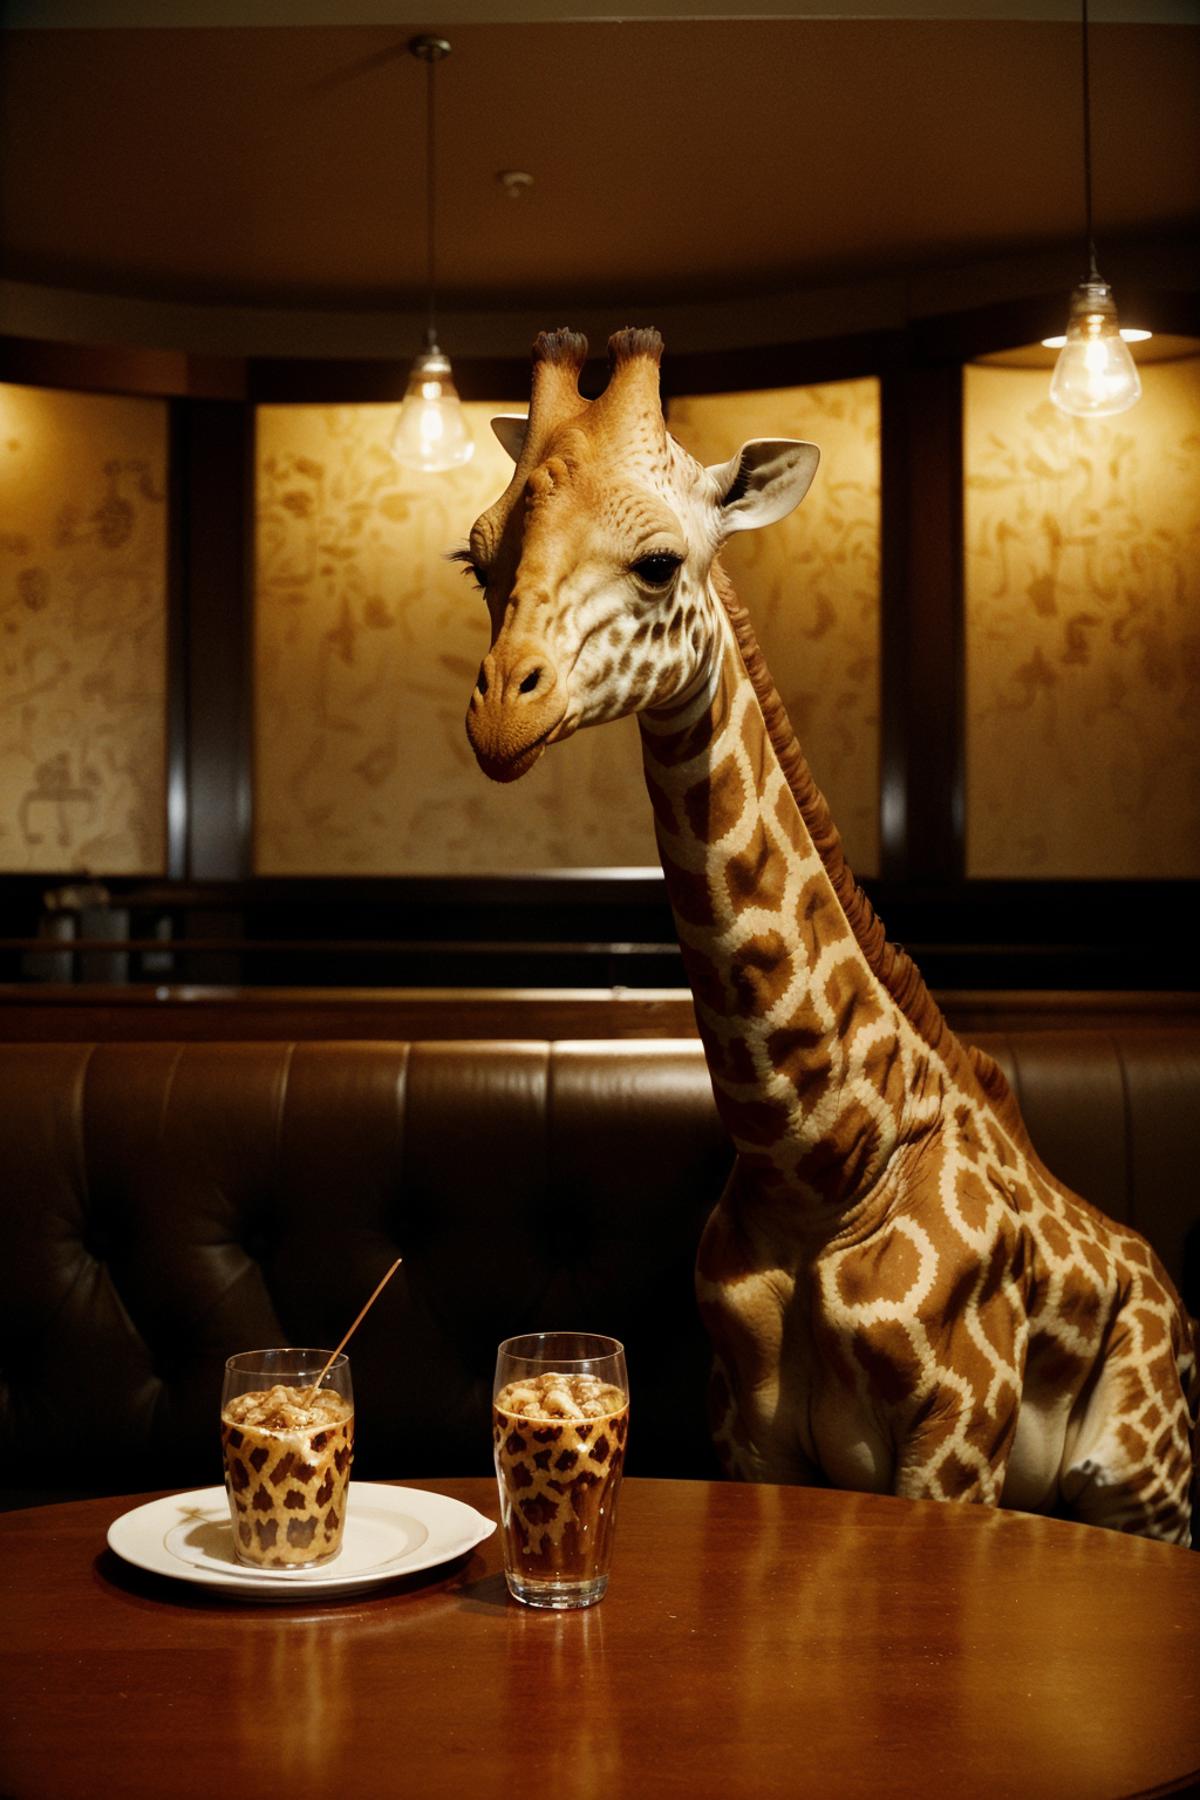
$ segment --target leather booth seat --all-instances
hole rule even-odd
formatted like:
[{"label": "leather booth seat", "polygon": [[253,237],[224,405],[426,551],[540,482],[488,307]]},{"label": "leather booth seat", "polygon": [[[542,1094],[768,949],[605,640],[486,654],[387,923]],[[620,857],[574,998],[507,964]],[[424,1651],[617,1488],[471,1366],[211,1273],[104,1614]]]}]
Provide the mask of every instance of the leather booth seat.
[{"label": "leather booth seat", "polygon": [[[496,1344],[507,1334],[553,1326],[611,1332],[626,1342],[634,1407],[629,1466],[635,1475],[715,1474],[703,1416],[708,1354],[691,1293],[694,1246],[732,1162],[696,1040],[0,1044],[0,1505],[60,1496],[211,1484],[220,1480],[217,1421],[222,1362],[233,1351],[282,1343],[333,1346],[396,1254],[404,1264],[351,1343],[358,1421],[357,1473],[367,1478],[436,1477],[490,1469],[488,1409]],[[1059,1177],[1150,1237],[1196,1311],[1200,1126],[1200,1027],[980,1035],[1014,1083],[1035,1141]]]}]

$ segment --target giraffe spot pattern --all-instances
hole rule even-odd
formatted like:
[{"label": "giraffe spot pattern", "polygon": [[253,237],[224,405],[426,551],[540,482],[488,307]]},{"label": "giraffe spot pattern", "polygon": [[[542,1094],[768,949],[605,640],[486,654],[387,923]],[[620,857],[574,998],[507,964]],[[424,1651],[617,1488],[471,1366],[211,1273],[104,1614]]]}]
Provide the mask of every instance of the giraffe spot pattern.
[{"label": "giraffe spot pattern", "polygon": [[[649,721],[642,740],[668,890],[676,914],[720,1111],[738,1146],[740,1178],[704,1233],[702,1307],[728,1363],[711,1396],[731,1465],[769,1478],[791,1466],[787,1432],[819,1467],[807,1401],[818,1400],[852,1440],[883,1419],[877,1479],[909,1494],[996,1502],[1007,1491],[1078,1501],[1078,1516],[1186,1540],[1197,1357],[1176,1295],[1150,1248],[1063,1189],[1038,1165],[1002,1076],[952,1038],[906,975],[886,992],[859,943],[875,943],[872,917],[847,900],[835,831],[785,729],[742,613],[716,564],[698,577],[692,558],[688,606],[642,651],[644,697],[661,694],[668,643],[675,661],[711,678],[699,703],[680,706],[678,721]],[[573,460],[545,482],[566,505],[577,478],[584,522],[590,509],[612,531],[642,504],[671,507],[686,538],[697,498],[695,464],[670,444],[650,382],[618,371],[647,368],[647,345],[627,336],[596,431],[574,392],[546,405],[543,460],[570,440]],[[774,1247],[786,1267],[743,1269],[738,1221],[753,1217],[760,1247],[771,1241],[772,1207],[779,1207]],[[1090,1449],[1073,1464],[1061,1422],[1073,1409]],[[511,496],[485,515],[497,541],[516,498]],[[612,645],[628,678],[636,657],[621,634]],[[795,1222],[830,1228],[814,1250]],[[1016,1432],[1023,1404],[1038,1416],[1033,1434]],[[773,1413],[782,1392],[791,1412],[781,1425]]]}]

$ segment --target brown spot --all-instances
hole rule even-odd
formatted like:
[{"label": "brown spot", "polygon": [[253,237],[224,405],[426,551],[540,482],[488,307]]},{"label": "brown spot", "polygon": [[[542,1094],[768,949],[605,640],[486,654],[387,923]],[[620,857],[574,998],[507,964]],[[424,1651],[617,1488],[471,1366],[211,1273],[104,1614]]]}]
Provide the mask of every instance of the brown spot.
[{"label": "brown spot", "polygon": [[[534,1477],[527,1464],[523,1461],[519,1461],[513,1464],[508,1474],[508,1482],[515,1491],[533,1485]],[[544,1452],[540,1454],[546,1457],[548,1463],[550,1452]]]},{"label": "brown spot", "polygon": [[325,1535],[332,1538],[339,1528],[340,1518],[335,1507],[330,1506],[325,1518]]},{"label": "brown spot", "polygon": [[570,1498],[572,1506],[576,1514],[580,1514],[585,1508],[588,1490],[598,1485],[601,1479],[599,1475],[585,1469],[578,1473],[571,1485]]},{"label": "brown spot", "polygon": [[796,1161],[794,1172],[797,1179],[819,1193],[846,1196],[858,1193],[876,1177],[880,1146],[877,1122],[860,1101],[852,1100],[843,1109],[831,1133],[820,1139]]},{"label": "brown spot", "polygon": [[1079,1245],[1079,1252],[1083,1261],[1090,1266],[1102,1280],[1107,1280],[1110,1264],[1110,1260],[1102,1246],[1091,1239],[1083,1239]]},{"label": "brown spot", "polygon": [[1132,1318],[1140,1326],[1141,1346],[1144,1352],[1152,1351],[1163,1343],[1166,1335],[1166,1327],[1161,1317],[1153,1311],[1143,1307],[1133,1309]]},{"label": "brown spot", "polygon": [[616,1417],[613,1423],[613,1429],[619,1443],[623,1445],[625,1441],[628,1429],[628,1414],[622,1413]]},{"label": "brown spot", "polygon": [[784,1135],[789,1122],[788,1109],[779,1101],[739,1101],[724,1095],[718,1095],[718,1108],[722,1121],[738,1147],[775,1144]]},{"label": "brown spot", "polygon": [[590,1423],[586,1425],[580,1425],[576,1427],[576,1436],[581,1443],[586,1443],[590,1437],[593,1427]]},{"label": "brown spot", "polygon": [[285,1495],[283,1503],[285,1508],[292,1511],[305,1510],[307,1503],[306,1495],[300,1490],[292,1488]]},{"label": "brown spot", "polygon": [[826,947],[848,935],[848,925],[824,874],[816,874],[806,884],[797,902],[797,922],[808,965],[812,966]]},{"label": "brown spot", "polygon": [[239,1449],[245,1440],[240,1430],[233,1428],[228,1430],[227,1441],[230,1447],[234,1449]]},{"label": "brown spot", "polygon": [[273,1504],[271,1498],[264,1487],[259,1486],[254,1493],[252,1500],[252,1505],[255,1510],[264,1512],[271,1511]]},{"label": "brown spot", "polygon": [[311,1545],[319,1520],[314,1516],[306,1520],[294,1519],[288,1522],[287,1537],[289,1545],[298,1548],[306,1548]]},{"label": "brown spot", "polygon": [[606,1461],[609,1455],[610,1447],[607,1436],[602,1434],[596,1441],[592,1449],[592,1455],[594,1460],[602,1463]]},{"label": "brown spot", "polygon": [[748,1017],[762,1017],[785,992],[792,978],[793,964],[787,944],[779,932],[773,930],[750,938],[735,951],[731,960],[730,976],[737,1011]]},{"label": "brown spot", "polygon": [[898,1118],[904,1103],[906,1087],[899,1038],[888,1034],[872,1044],[863,1059],[863,1077],[874,1091],[879,1094],[894,1116]]},{"label": "brown spot", "polygon": [[774,1068],[789,1080],[810,1107],[815,1104],[828,1081],[832,1066],[829,1039],[810,997],[806,993],[785,1022],[767,1037],[766,1050]]},{"label": "brown spot", "polygon": [[579,1459],[579,1451],[570,1449],[564,1449],[555,1460],[554,1465],[555,1469],[561,1473],[565,1473],[572,1469]]},{"label": "brown spot", "polygon": [[851,1034],[876,1023],[882,1016],[883,1010],[878,996],[865,968],[852,959],[838,963],[831,971],[825,985],[825,997],[834,1013],[834,1030],[840,1040],[845,1043]]},{"label": "brown spot", "polygon": [[712,900],[706,876],[702,873],[692,873],[671,859],[660,846],[660,857],[672,908],[677,915],[687,923],[708,926],[715,922]]},{"label": "brown spot", "polygon": [[521,1500],[516,1504],[529,1522],[535,1525],[546,1524],[558,1514],[559,1502],[545,1495],[538,1495]]},{"label": "brown spot", "polygon": [[311,1443],[311,1450],[318,1453],[323,1450],[331,1434],[327,1431],[321,1431],[312,1438]]},{"label": "brown spot", "polygon": [[344,1446],[337,1448],[334,1453],[334,1462],[339,1475],[344,1474],[352,1455],[352,1449],[348,1443]]},{"label": "brown spot", "polygon": [[781,907],[786,886],[786,863],[779,846],[760,818],[756,822],[749,842],[744,849],[729,858],[725,872],[725,884],[730,902],[737,913],[752,905],[776,912]]},{"label": "brown spot", "polygon": [[254,1529],[259,1540],[260,1548],[264,1550],[273,1548],[277,1540],[278,1532],[278,1521],[274,1519],[263,1521],[256,1521]]},{"label": "brown spot", "polygon": [[229,1460],[229,1474],[231,1485],[235,1491],[240,1492],[248,1486],[251,1479],[249,1472],[241,1460],[232,1456]]},{"label": "brown spot", "polygon": [[690,987],[696,1001],[723,1014],[727,1009],[726,990],[723,976],[712,959],[691,945],[681,945],[682,955]]},{"label": "brown spot", "polygon": [[507,1454],[513,1457],[518,1456],[525,1451],[527,1447],[526,1441],[518,1432],[513,1431],[508,1438],[504,1447]]},{"label": "brown spot", "polygon": [[543,1472],[548,1471],[550,1464],[552,1453],[548,1448],[535,1453],[533,1457],[534,1466]]},{"label": "brown spot", "polygon": [[978,1175],[969,1170],[959,1176],[955,1191],[958,1210],[967,1228],[978,1231],[986,1225],[991,1202],[988,1188]]},{"label": "brown spot", "polygon": [[247,1520],[239,1522],[238,1531],[239,1538],[243,1545],[248,1547],[252,1541],[252,1532],[250,1524]]},{"label": "brown spot", "polygon": [[1054,1257],[1061,1261],[1069,1257],[1072,1247],[1069,1235],[1059,1222],[1047,1214],[1039,1222],[1042,1240]]},{"label": "brown spot", "polygon": [[729,755],[684,794],[684,813],[696,839],[704,844],[713,844],[735,827],[748,799],[736,761]]},{"label": "brown spot", "polygon": [[278,1486],[286,1479],[296,1460],[295,1453],[288,1451],[271,1470],[269,1478],[273,1486]]},{"label": "brown spot", "polygon": [[644,771],[644,779],[656,822],[661,830],[670,835],[677,835],[679,826],[672,801],[665,791],[648,773]]},{"label": "brown spot", "polygon": [[334,1472],[331,1467],[327,1472],[324,1480],[316,1492],[314,1504],[322,1508],[331,1500],[335,1486],[335,1479]]},{"label": "brown spot", "polygon": [[1131,1464],[1136,1467],[1142,1463],[1146,1456],[1147,1446],[1145,1441],[1136,1429],[1126,1421],[1116,1426],[1116,1435]]},{"label": "brown spot", "polygon": [[292,1471],[292,1479],[305,1485],[310,1481],[317,1472],[317,1465],[298,1461]]},{"label": "brown spot", "polygon": [[733,756],[729,755],[720,762],[715,770],[688,789],[683,800],[685,814],[694,836],[703,844],[715,843],[734,827],[740,818],[746,802],[745,790],[741,775]]},{"label": "brown spot", "polygon": [[709,1065],[714,1077],[730,1084],[757,1085],[758,1079],[751,1050],[746,1040],[738,1036],[733,1036],[724,1045],[714,1040],[708,1048]]},{"label": "brown spot", "polygon": [[546,1426],[534,1430],[531,1435],[536,1442],[544,1444],[558,1441],[562,1434],[562,1426]]},{"label": "brown spot", "polygon": [[249,1453],[248,1459],[256,1473],[260,1473],[270,1454],[268,1447],[260,1446]]},{"label": "brown spot", "polygon": [[853,1354],[867,1375],[874,1397],[886,1404],[896,1404],[916,1393],[921,1377],[920,1363],[906,1332],[898,1322],[884,1320],[860,1327],[853,1340]]},{"label": "brown spot", "polygon": [[943,1494],[948,1499],[958,1499],[978,1483],[979,1472],[965,1463],[954,1451],[948,1451],[932,1472],[936,1478]]}]

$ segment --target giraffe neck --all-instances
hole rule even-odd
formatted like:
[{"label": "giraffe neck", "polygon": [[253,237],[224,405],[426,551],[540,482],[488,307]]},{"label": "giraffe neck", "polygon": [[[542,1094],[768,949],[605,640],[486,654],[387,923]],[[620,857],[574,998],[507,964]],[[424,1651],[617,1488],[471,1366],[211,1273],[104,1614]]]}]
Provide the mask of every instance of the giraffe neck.
[{"label": "giraffe neck", "polygon": [[836,829],[812,780],[743,612],[720,569],[713,570],[721,638],[704,687],[673,707],[640,713],[645,776],[654,811],[658,847],[719,1110],[748,1171],[765,1192],[804,1201],[814,1222],[829,1227],[870,1192],[899,1144],[919,1130],[929,1106],[929,1051],[944,1048],[950,1035],[912,963],[887,938],[845,863]]}]

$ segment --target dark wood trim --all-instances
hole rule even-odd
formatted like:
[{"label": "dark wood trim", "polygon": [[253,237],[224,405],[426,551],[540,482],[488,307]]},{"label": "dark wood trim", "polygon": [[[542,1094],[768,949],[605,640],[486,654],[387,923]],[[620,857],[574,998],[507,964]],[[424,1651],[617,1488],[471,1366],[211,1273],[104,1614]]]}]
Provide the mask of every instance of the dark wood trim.
[{"label": "dark wood trim", "polygon": [[113,346],[72,344],[12,336],[0,336],[0,380],[21,384],[78,391],[162,397],[245,399],[245,364],[244,359],[194,355],[180,351]]},{"label": "dark wood trim", "polygon": [[186,499],[182,510],[186,579],[180,627],[186,642],[184,696],[177,701],[186,719],[188,788],[185,873],[190,880],[239,880],[251,873],[251,707],[252,651],[249,565],[252,516],[252,412],[240,402],[201,400],[187,403],[179,436]]},{"label": "dark wood trim", "polygon": [[662,368],[662,384],[665,397],[797,386],[875,375],[903,366],[906,359],[906,334],[902,329],[714,352],[672,354],[668,345]]},{"label": "dark wood trim", "polygon": [[[247,397],[249,404],[336,404],[400,402],[403,396],[413,355],[400,359],[294,359],[252,358],[247,365]],[[522,405],[529,398],[530,358],[477,358],[452,356],[455,384],[463,401],[509,399]]]},{"label": "dark wood trim", "polygon": [[166,876],[175,883],[189,876],[188,829],[190,803],[189,718],[188,546],[189,542],[190,416],[188,405],[174,398],[168,405],[168,505],[166,773]]},{"label": "dark wood trim", "polygon": [[887,879],[961,882],[965,868],[964,827],[965,763],[962,478],[962,378],[959,366],[911,367],[884,375],[882,382],[882,555],[883,577],[880,660],[881,706],[881,873]]}]

